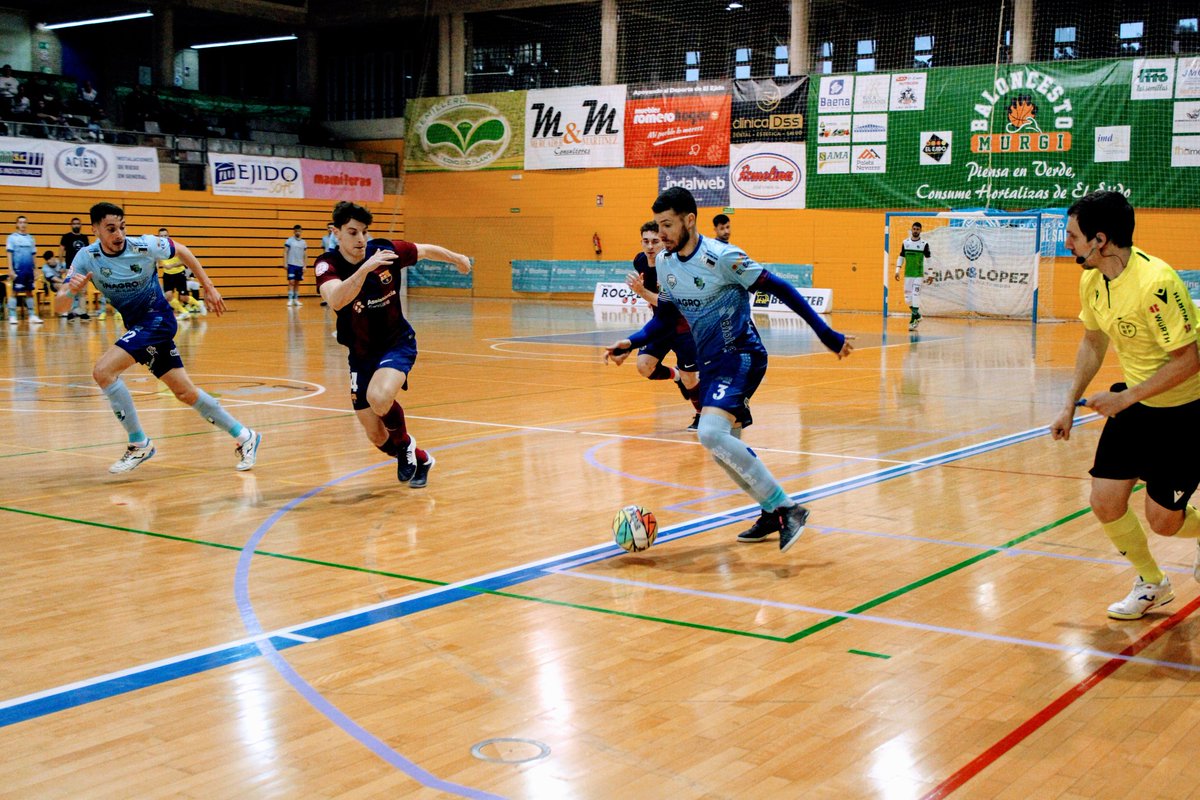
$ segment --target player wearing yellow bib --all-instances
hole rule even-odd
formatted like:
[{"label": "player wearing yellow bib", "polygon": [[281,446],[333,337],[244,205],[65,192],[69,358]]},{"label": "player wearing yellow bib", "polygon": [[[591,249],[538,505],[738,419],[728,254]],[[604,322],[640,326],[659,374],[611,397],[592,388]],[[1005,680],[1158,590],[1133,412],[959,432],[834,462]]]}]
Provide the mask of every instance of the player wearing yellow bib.
[{"label": "player wearing yellow bib", "polygon": [[[188,293],[186,271],[187,267],[177,253],[166,259],[158,261],[157,265],[162,272],[162,287],[170,306],[175,312],[177,319],[188,319],[193,313],[198,314],[202,313],[198,302]],[[169,230],[164,227],[159,229],[157,235],[162,238],[169,238]]]},{"label": "player wearing yellow bib", "polygon": [[[1174,599],[1172,585],[1151,554],[1143,527],[1128,505],[1132,491],[1139,478],[1146,483],[1145,513],[1152,530],[1159,535],[1200,540],[1200,514],[1188,501],[1200,482],[1200,463],[1188,443],[1200,423],[1200,357],[1197,350],[1197,311],[1178,273],[1163,261],[1133,246],[1134,211],[1124,196],[1116,192],[1092,192],[1069,208],[1065,243],[1085,270],[1080,281],[1081,319],[1085,327],[1068,402],[1050,428],[1054,439],[1069,439],[1075,407],[1101,366],[1111,340],[1126,380],[1087,398],[1083,404],[1107,418],[1097,447],[1092,470],[1091,505],[1107,536],[1139,572],[1130,594],[1107,608],[1109,618],[1136,619]],[[1194,564],[1194,576],[1200,582],[1200,550]]]},{"label": "player wearing yellow bib", "polygon": [[925,259],[931,256],[930,248],[926,241],[921,240],[922,226],[920,222],[914,222],[911,227],[910,238],[902,241],[900,254],[897,259],[894,279],[899,280],[901,267],[904,267],[904,295],[906,303],[910,306],[910,316],[909,331],[916,331],[921,318],[919,310],[921,285],[927,281],[924,275]]}]

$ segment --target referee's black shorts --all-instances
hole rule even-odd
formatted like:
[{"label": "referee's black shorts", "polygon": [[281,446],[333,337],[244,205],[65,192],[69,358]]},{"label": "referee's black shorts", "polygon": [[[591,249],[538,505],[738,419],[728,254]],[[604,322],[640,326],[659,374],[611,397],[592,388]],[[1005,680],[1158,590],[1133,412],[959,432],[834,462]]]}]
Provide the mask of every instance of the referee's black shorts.
[{"label": "referee's black shorts", "polygon": [[181,294],[187,294],[186,275],[183,271],[176,273],[163,273],[162,278],[163,292],[175,291]]},{"label": "referee's black shorts", "polygon": [[[1171,510],[1183,510],[1200,482],[1200,456],[1191,441],[1200,427],[1200,399],[1180,406],[1168,407],[1152,407],[1137,403],[1107,420],[1098,443],[1093,466],[1088,473],[1096,478],[1118,480],[1145,480],[1147,495],[1160,505]],[[1123,391],[1127,384],[1119,383],[1110,387],[1113,392]]]}]

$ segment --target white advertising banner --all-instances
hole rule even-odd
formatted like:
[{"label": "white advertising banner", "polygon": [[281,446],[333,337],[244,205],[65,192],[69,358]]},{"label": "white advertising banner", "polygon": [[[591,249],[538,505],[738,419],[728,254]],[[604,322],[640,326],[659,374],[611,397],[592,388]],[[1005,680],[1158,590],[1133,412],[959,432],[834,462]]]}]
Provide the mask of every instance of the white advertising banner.
[{"label": "white advertising banner", "polygon": [[649,306],[644,300],[623,283],[607,282],[600,282],[596,284],[593,299],[593,306],[623,306],[627,308],[648,308]]},{"label": "white advertising banner", "polygon": [[304,196],[301,159],[265,157],[209,152],[210,175],[209,180],[213,193],[220,195],[232,195],[300,198]]},{"label": "white advertising banner", "polygon": [[158,154],[156,148],[132,148],[116,147],[100,144],[71,144],[47,143],[48,180],[51,188],[155,192],[159,191],[160,185]]},{"label": "white advertising banner", "polygon": [[[832,290],[815,288],[796,287],[797,292],[806,300],[813,309],[819,313],[828,313],[832,311]],[[795,314],[787,305],[773,295],[766,292],[753,292],[752,297],[752,310],[758,312],[785,312],[791,314]]]},{"label": "white advertising banner", "polygon": [[1032,314],[1033,294],[1037,284],[1037,246],[1035,228],[1020,229],[972,226],[935,228],[926,234],[933,255],[926,263],[925,274],[930,283],[921,287],[921,312],[928,315],[966,311],[1005,316],[1027,316]]},{"label": "white advertising banner", "polygon": [[762,208],[801,209],[805,207],[806,191],[805,173],[806,165],[806,144],[775,142],[731,145],[729,163],[730,205],[735,208]]},{"label": "white advertising banner", "polygon": [[39,141],[20,138],[0,138],[0,185],[105,191],[135,191],[158,192],[160,184],[157,150],[153,148],[116,147],[97,143],[66,143],[54,141]]},{"label": "white advertising banner", "polygon": [[527,91],[525,114],[525,146],[524,165],[526,170],[583,168],[620,168],[625,166],[625,138],[624,134],[626,85],[611,85]]},{"label": "white advertising banner", "polygon": [[48,186],[46,142],[21,138],[0,137],[0,185],[39,187]]}]

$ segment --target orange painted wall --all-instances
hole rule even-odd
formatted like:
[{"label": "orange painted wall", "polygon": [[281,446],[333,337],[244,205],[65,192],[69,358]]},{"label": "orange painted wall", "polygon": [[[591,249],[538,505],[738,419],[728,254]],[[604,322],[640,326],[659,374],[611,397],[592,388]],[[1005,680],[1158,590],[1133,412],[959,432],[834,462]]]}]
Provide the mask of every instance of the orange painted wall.
[{"label": "orange painted wall", "polygon": [[[510,262],[515,259],[592,259],[592,233],[601,235],[605,259],[631,258],[638,252],[640,224],[652,217],[649,207],[657,193],[657,171],[650,169],[515,171],[409,174],[405,180],[404,205],[407,230],[413,240],[444,244],[476,256],[475,295],[510,298],[523,295],[512,292]],[[742,210],[732,213],[733,240],[760,262],[808,263],[814,265],[814,286],[833,289],[835,309],[876,312],[882,307],[883,210]],[[1200,210],[1139,210],[1137,244],[1180,269],[1200,269],[1200,258],[1192,249],[1190,232],[1200,226]],[[1042,277],[1042,316],[1072,319],[1077,315],[1078,266],[1066,258]],[[700,233],[711,233],[711,217],[722,209],[700,209]],[[597,195],[603,195],[603,206],[597,206]]]}]

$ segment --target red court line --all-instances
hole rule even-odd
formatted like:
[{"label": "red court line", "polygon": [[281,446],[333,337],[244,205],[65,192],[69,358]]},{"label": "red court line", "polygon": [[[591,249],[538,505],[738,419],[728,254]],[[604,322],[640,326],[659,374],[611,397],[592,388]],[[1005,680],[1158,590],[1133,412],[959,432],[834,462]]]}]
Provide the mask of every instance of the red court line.
[{"label": "red court line", "polygon": [[[1126,663],[1126,659],[1114,657],[1086,678],[1053,701],[921,798],[921,800],[936,800],[947,797],[1024,740]],[[1200,595],[1165,621],[1148,632],[1121,652],[1120,656],[1135,656],[1182,621],[1200,606]]]}]

